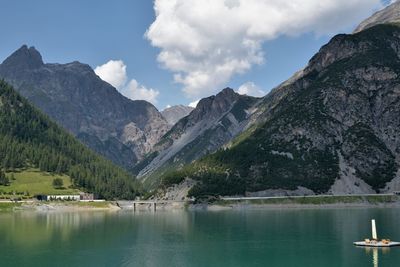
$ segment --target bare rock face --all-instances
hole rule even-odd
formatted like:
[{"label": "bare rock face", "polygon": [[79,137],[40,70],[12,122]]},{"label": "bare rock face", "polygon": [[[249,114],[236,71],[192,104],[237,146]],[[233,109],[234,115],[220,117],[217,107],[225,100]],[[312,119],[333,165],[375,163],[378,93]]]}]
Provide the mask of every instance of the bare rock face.
[{"label": "bare rock face", "polygon": [[374,15],[365,20],[355,29],[354,33],[357,33],[362,31],[368,28],[375,26],[379,24],[396,23],[400,23],[400,2],[397,1],[390,5],[384,9],[375,13]]},{"label": "bare rock face", "polygon": [[4,61],[0,66],[0,77],[13,85],[15,89],[37,107],[66,129],[75,135],[84,143],[102,155],[122,166],[130,168],[148,152],[170,128],[167,122],[153,105],[145,101],[133,101],[123,96],[113,87],[99,78],[89,65],[76,62],[65,64],[44,64],[41,55],[35,48],[24,45]]},{"label": "bare rock face", "polygon": [[187,106],[181,105],[177,105],[164,109],[161,113],[163,116],[171,126],[172,126],[178,122],[178,121],[184,117],[185,117],[190,114],[190,112],[194,110],[194,108]]},{"label": "bare rock face", "polygon": [[[286,163],[287,168],[297,161],[297,174],[282,170],[287,177],[304,174],[305,181],[295,184],[299,186],[305,186],[315,191],[326,192],[331,185],[331,193],[369,193],[377,191],[385,191],[386,184],[395,178],[400,161],[400,138],[399,133],[400,121],[397,115],[400,110],[400,84],[398,72],[400,65],[399,49],[400,41],[400,27],[388,25],[378,25],[354,35],[339,35],[335,37],[314,56],[299,78],[275,90],[271,95],[266,97],[263,104],[268,107],[261,116],[265,124],[253,139],[263,138],[265,145],[260,145],[267,151],[272,148],[276,150],[284,148],[295,156]],[[307,158],[313,159],[316,165],[303,170],[302,165],[307,164]],[[258,174],[264,173],[263,167],[254,165],[252,170],[258,170]],[[314,184],[306,184],[319,175],[321,180],[316,179]],[[271,156],[266,162],[274,161]]]}]

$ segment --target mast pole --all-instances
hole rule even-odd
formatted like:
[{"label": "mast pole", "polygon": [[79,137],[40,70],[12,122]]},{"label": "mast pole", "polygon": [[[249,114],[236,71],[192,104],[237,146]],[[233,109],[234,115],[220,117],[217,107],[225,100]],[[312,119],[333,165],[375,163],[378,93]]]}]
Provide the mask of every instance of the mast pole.
[{"label": "mast pole", "polygon": [[372,222],[372,236],[373,240],[377,240],[378,238],[377,236],[376,223],[374,218],[371,222]]}]

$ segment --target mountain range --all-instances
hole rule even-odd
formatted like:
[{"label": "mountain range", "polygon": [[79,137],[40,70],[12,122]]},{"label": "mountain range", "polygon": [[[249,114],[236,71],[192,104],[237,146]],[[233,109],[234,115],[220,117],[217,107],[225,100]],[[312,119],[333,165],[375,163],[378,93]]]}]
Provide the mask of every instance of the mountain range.
[{"label": "mountain range", "polygon": [[190,192],[191,196],[216,195],[271,195],[283,193],[290,194],[345,194],[387,192],[400,189],[399,163],[400,159],[400,121],[398,115],[400,111],[400,29],[397,23],[400,5],[396,3],[362,23],[353,34],[341,34],[336,36],[313,57],[307,66],[255,104],[247,128],[227,145],[220,149],[216,153],[210,154],[172,174],[162,177],[168,185],[169,181],[179,182],[186,178],[196,179],[197,183]]},{"label": "mountain range", "polygon": [[99,78],[90,66],[77,62],[65,64],[45,64],[39,52],[32,47],[23,46],[4,61],[0,66],[0,75],[22,95],[90,148],[137,175],[139,180],[150,190],[162,185],[178,183],[189,178],[195,180],[189,194],[196,197],[211,195],[263,195],[286,194],[346,194],[387,192],[400,189],[400,120],[398,115],[400,111],[400,3],[396,2],[361,23],[352,34],[340,34],[334,37],[309,61],[308,65],[262,98],[240,95],[229,87],[215,95],[202,99],[194,109],[183,106],[172,107],[160,112],[150,103],[143,101],[133,101],[124,97],[113,87]]},{"label": "mountain range", "polygon": [[242,131],[247,124],[247,120],[253,111],[251,107],[260,99],[248,96],[240,95],[230,88],[226,88],[216,95],[201,100],[190,114],[177,122],[170,131],[166,133],[154,147],[151,152],[143,162],[138,177],[148,185],[152,187],[156,186],[160,180],[158,178],[172,170],[178,169],[189,163],[217,150],[217,149],[226,144],[234,137]]},{"label": "mountain range", "polygon": [[92,149],[116,163],[129,169],[147,153],[152,147],[167,131],[170,127],[168,123],[157,109],[151,104],[145,101],[133,101],[123,96],[113,87],[99,78],[90,66],[76,61],[68,64],[45,64],[40,53],[35,48],[24,45],[7,58],[0,66],[0,77],[9,83],[24,97],[63,127]]}]

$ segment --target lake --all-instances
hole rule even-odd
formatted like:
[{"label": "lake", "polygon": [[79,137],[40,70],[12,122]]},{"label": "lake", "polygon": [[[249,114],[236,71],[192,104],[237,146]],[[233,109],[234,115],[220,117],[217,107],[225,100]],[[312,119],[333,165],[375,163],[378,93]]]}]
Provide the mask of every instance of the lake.
[{"label": "lake", "polygon": [[400,247],[383,250],[374,250],[354,247],[351,243],[371,236],[370,219],[377,219],[378,237],[400,241],[400,209],[372,209],[351,208],[353,209],[257,210],[246,210],[211,212],[195,211],[142,212],[134,214],[130,212],[109,213],[105,212],[45,213],[16,212],[0,214],[0,266],[67,266],[71,267],[90,266],[252,266],[352,266],[398,266],[400,262]]}]

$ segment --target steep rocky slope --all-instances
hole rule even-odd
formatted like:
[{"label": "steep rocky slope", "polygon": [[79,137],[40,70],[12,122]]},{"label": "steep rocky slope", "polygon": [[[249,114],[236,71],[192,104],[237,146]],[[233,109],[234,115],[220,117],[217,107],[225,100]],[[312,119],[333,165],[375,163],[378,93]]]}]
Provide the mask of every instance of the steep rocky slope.
[{"label": "steep rocky slope", "polygon": [[91,148],[118,164],[127,168],[131,167],[158,142],[160,137],[166,133],[169,127],[167,122],[153,105],[144,101],[132,101],[124,97],[113,87],[99,78],[94,72],[90,66],[76,62],[65,64],[44,64],[40,53],[33,47],[29,48],[24,45],[4,61],[0,66],[0,78],[3,78],[32,103],[77,137]]},{"label": "steep rocky slope", "polygon": [[187,106],[181,105],[177,105],[164,109],[161,113],[170,125],[174,125],[175,124],[181,119],[184,117],[186,117],[194,108]]},{"label": "steep rocky slope", "polygon": [[337,35],[312,58],[306,68],[264,98],[253,115],[254,125],[236,138],[227,149],[220,150],[184,168],[173,178],[179,181],[177,176],[193,178],[201,182],[190,192],[196,196],[215,194],[230,195],[274,189],[296,190],[300,187],[309,189],[316,193],[365,193],[398,190],[400,154],[400,57],[400,28],[394,25],[378,25],[353,35]]},{"label": "steep rocky slope", "polygon": [[395,2],[384,9],[377,12],[372,16],[363,21],[355,30],[354,33],[357,33],[371,27],[381,24],[393,23],[397,23],[400,22],[400,2],[398,1]]},{"label": "steep rocky slope", "polygon": [[184,165],[205,155],[218,149],[225,144],[242,131],[247,124],[250,116],[254,111],[251,107],[260,99],[252,97],[239,95],[229,88],[226,88],[217,95],[202,99],[194,110],[190,114],[179,121],[174,126],[160,141],[154,148],[152,153],[140,164],[136,167],[140,170],[139,177],[145,181],[147,185],[153,186],[157,184],[161,175],[172,170],[178,169]]}]

